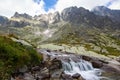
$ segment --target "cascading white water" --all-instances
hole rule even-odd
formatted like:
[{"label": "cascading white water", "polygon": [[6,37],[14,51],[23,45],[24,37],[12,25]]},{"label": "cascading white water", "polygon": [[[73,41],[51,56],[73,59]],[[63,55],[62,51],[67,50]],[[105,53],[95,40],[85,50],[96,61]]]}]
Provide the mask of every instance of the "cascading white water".
[{"label": "cascading white water", "polygon": [[[61,57],[62,64],[65,74],[68,74],[72,76],[73,75],[77,73],[81,75],[85,80],[99,80],[103,78],[99,76],[101,73],[102,72],[98,69],[93,68],[92,64],[90,62],[83,60],[82,61],[82,57],[80,58],[79,56],[79,58],[73,55],[67,54],[63,54],[59,52],[48,52],[45,50],[41,50],[41,53],[45,54],[43,55],[48,55],[52,58],[53,56],[54,58],[59,57],[60,58]],[[71,58],[78,59],[77,61],[72,60]],[[67,58],[65,60],[62,58]],[[68,59],[69,59],[69,61],[65,61]]]},{"label": "cascading white water", "polygon": [[71,59],[70,60],[69,62],[62,61],[63,65],[63,68],[65,73],[70,75],[74,75],[74,74],[78,73],[86,80],[100,80],[98,76],[98,74],[95,74],[99,71],[98,70],[93,68],[91,63],[87,61],[83,60],[81,60],[77,62],[76,62]]}]

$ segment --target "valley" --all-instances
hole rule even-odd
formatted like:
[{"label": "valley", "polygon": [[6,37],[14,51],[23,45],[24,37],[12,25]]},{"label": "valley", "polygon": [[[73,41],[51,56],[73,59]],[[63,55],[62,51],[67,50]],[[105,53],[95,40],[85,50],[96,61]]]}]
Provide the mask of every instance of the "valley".
[{"label": "valley", "polygon": [[[21,14],[20,15],[17,11],[11,18],[3,17],[5,16],[0,16],[0,57],[1,57],[0,62],[0,78],[3,80],[8,80],[6,79],[15,80],[119,80],[120,78],[119,76],[120,72],[120,20],[119,22],[120,14],[120,10],[112,10],[104,6],[98,6],[91,10],[91,11],[86,9],[82,7],[77,7],[73,6],[75,7],[69,7],[64,9],[61,13],[56,11],[55,13],[42,14],[40,15],[31,16],[25,13]],[[5,70],[7,71],[2,71]]]}]

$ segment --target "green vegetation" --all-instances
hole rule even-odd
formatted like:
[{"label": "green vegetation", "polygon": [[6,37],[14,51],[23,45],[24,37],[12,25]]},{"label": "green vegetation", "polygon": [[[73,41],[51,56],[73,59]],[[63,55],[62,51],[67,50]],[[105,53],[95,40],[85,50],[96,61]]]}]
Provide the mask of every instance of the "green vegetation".
[{"label": "green vegetation", "polygon": [[[1,34],[6,35],[4,34],[8,35],[9,33],[10,38],[12,35],[12,37],[19,38],[27,41],[28,42],[29,42],[34,45],[36,45],[42,40],[43,36],[40,34],[36,34],[37,32],[41,32],[45,30],[40,27],[38,27],[32,26],[34,27],[30,26],[27,26],[22,28],[8,27],[0,27],[0,34],[3,35]],[[13,34],[14,34],[15,35],[13,35]],[[17,36],[18,37],[16,37],[16,36]]]},{"label": "green vegetation", "polygon": [[7,79],[11,76],[9,75],[16,70],[17,70],[25,65],[30,66],[36,65],[39,64],[42,59],[42,56],[37,54],[36,50],[35,50],[31,47],[30,46],[26,46],[20,43],[12,41],[11,39],[5,36],[0,36],[0,80],[7,80],[5,79],[9,80]]},{"label": "green vegetation", "polygon": [[115,49],[117,48],[110,47],[106,47],[106,48],[109,53],[108,55],[120,56],[119,51],[120,53],[120,50]]},{"label": "green vegetation", "polygon": [[[120,46],[120,43],[119,45],[120,40],[112,37],[110,36],[103,35],[99,35],[99,36],[94,38],[93,41],[89,42],[93,45],[85,44],[85,48],[88,50],[93,51],[99,54],[101,54],[107,56],[111,55],[114,56],[120,56],[120,48],[119,50]],[[94,50],[95,46],[96,47],[100,48],[98,50]]]},{"label": "green vegetation", "polygon": [[109,55],[112,56],[120,56],[120,40],[116,38],[112,37],[111,32],[107,33],[109,32],[103,32],[100,30],[96,28],[90,29],[92,28],[88,28],[86,29],[84,25],[82,26],[75,27],[74,25],[74,29],[71,25],[64,25],[64,27],[61,27],[53,36],[51,40],[51,42],[56,44],[57,45],[66,45],[72,47],[76,47],[77,49],[77,46],[81,46],[85,47],[87,51],[90,51],[95,52],[102,55],[109,56]]},{"label": "green vegetation", "polygon": [[78,35],[77,37],[75,33],[67,33],[69,34],[65,36],[63,35],[61,40],[56,41],[56,43],[61,44],[66,44],[71,46],[72,44],[72,46],[75,45],[79,45],[80,44],[80,40],[82,39],[78,38]]}]

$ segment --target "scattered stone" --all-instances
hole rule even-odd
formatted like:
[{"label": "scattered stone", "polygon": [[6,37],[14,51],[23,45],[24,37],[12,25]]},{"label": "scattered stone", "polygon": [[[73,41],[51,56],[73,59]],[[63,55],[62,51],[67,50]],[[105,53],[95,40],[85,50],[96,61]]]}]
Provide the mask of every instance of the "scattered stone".
[{"label": "scattered stone", "polygon": [[62,64],[61,61],[56,58],[54,58],[51,62],[50,66],[49,67],[50,70],[61,69],[62,68]]},{"label": "scattered stone", "polygon": [[77,73],[72,76],[74,79],[77,79],[82,76],[78,73]]},{"label": "scattered stone", "polygon": [[60,79],[63,72],[63,70],[57,70],[50,73],[51,74],[51,78],[54,79]]},{"label": "scattered stone", "polygon": [[73,75],[72,78],[78,80],[84,80],[80,74],[78,73],[77,73]]},{"label": "scattered stone", "polygon": [[62,52],[62,49],[59,49],[60,52]]},{"label": "scattered stone", "polygon": [[40,67],[38,66],[34,66],[36,67],[32,67],[32,71],[40,71]]},{"label": "scattered stone", "polygon": [[103,63],[99,61],[95,60],[97,61],[91,61],[92,64],[94,68],[101,68],[103,65]]},{"label": "scattered stone", "polygon": [[48,68],[47,67],[43,68],[40,72],[42,74],[48,74],[49,72]]},{"label": "scattered stone", "polygon": [[100,59],[102,60],[98,60],[101,62],[105,64],[108,64],[110,62]]},{"label": "scattered stone", "polygon": [[38,78],[37,76],[37,80],[39,78],[41,80],[49,80],[51,76],[49,75],[51,74],[47,73],[45,74],[41,74]]},{"label": "scattered stone", "polygon": [[24,80],[35,80],[31,73],[25,73],[24,76]]},{"label": "scattered stone", "polygon": [[119,63],[120,61],[120,57],[117,57],[116,59]]},{"label": "scattered stone", "polygon": [[50,50],[46,50],[48,52],[52,52]]},{"label": "scattered stone", "polygon": [[73,80],[72,76],[67,74],[63,74],[61,75],[63,80]]},{"label": "scattered stone", "polygon": [[89,61],[93,59],[87,56],[82,56],[82,59],[87,60],[85,61]]},{"label": "scattered stone", "polygon": [[[80,74],[78,73],[75,74],[71,76],[72,75],[65,74],[63,69],[62,68],[62,62],[60,61],[64,61],[68,62],[70,61],[69,56],[65,57],[55,57],[55,58],[53,57],[52,59],[50,55],[45,55],[47,58],[44,57],[44,62],[43,60],[42,65],[32,67],[31,69],[31,66],[29,70],[28,68],[30,67],[25,66],[17,71],[16,69],[16,73],[13,74],[11,79],[14,80],[84,80]],[[74,56],[69,53],[71,59],[75,62],[81,61],[79,60],[82,58],[84,60],[91,62],[94,68],[100,68],[104,70],[107,70],[112,72],[118,70],[119,66],[120,67],[119,65],[116,69],[116,66],[112,65],[114,66],[109,65],[108,61],[105,61],[105,60],[92,57],[80,55],[74,55]],[[50,50],[47,50],[47,52],[51,52],[52,53]]]}]

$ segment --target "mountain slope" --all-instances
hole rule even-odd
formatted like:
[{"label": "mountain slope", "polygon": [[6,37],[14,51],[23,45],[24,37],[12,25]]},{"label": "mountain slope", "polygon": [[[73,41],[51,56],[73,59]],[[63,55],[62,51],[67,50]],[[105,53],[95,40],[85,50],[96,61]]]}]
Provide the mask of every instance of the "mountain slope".
[{"label": "mountain slope", "polygon": [[0,19],[1,19],[0,24],[1,24],[0,31],[1,34],[9,34],[11,33],[16,35],[23,39],[24,39],[37,46],[44,43],[48,43],[65,44],[71,46],[76,45],[80,45],[86,47],[86,49],[102,54],[107,55],[119,55],[120,45],[119,43],[120,39],[120,23],[118,20],[119,16],[119,12],[120,10],[111,10],[105,7],[101,6],[102,7],[97,7],[90,11],[86,9],[81,7],[79,8],[75,7],[71,7],[64,9],[61,13],[61,14],[58,12],[46,14],[42,14],[37,16],[31,17],[30,15],[24,14],[14,13],[16,14],[9,19],[2,17]]}]

